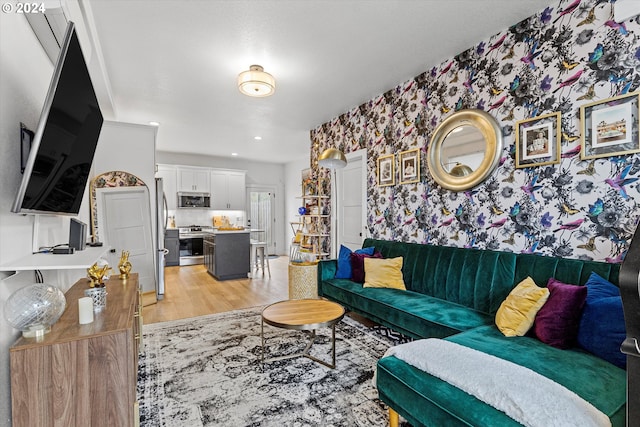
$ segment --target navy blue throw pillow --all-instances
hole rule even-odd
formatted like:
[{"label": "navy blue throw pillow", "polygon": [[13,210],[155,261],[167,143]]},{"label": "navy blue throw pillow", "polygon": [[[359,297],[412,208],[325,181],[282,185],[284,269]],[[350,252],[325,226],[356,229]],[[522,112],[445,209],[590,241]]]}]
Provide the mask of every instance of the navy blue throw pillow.
[{"label": "navy blue throw pillow", "polygon": [[578,332],[577,341],[580,346],[591,353],[621,368],[626,369],[626,355],[620,351],[620,347],[626,336],[626,332],[620,289],[597,274],[593,272],[586,283],[587,295]]},{"label": "navy blue throw pillow", "polygon": [[[335,276],[336,279],[352,279],[352,270],[350,258],[352,251],[348,248],[343,245],[341,245],[338,257],[337,264],[337,270]],[[369,255],[373,255],[375,247],[369,247],[356,250],[355,253],[365,254]]]}]

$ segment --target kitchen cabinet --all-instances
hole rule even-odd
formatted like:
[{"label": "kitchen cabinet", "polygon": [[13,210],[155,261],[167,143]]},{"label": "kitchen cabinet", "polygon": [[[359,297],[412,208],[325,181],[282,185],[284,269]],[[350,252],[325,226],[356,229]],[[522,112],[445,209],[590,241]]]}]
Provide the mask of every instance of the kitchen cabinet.
[{"label": "kitchen cabinet", "polygon": [[167,229],[165,235],[164,246],[168,251],[165,257],[165,266],[176,266],[180,265],[179,240],[179,229]]},{"label": "kitchen cabinet", "polygon": [[240,231],[218,232],[206,237],[204,242],[205,264],[209,273],[217,279],[221,280],[247,278],[250,271],[250,253],[251,249],[250,240],[250,233],[247,229],[246,231]]},{"label": "kitchen cabinet", "polygon": [[242,171],[222,170],[213,169],[210,174],[211,182],[211,208],[215,210],[245,210],[246,186],[246,172]]},{"label": "kitchen cabinet", "polygon": [[215,238],[213,234],[212,235],[206,236],[203,241],[204,264],[208,272],[215,277],[216,273],[215,268],[214,252],[215,246]]},{"label": "kitchen cabinet", "polygon": [[209,169],[201,168],[191,168],[179,167],[177,170],[177,181],[178,185],[177,192],[187,192],[210,193],[210,176]]},{"label": "kitchen cabinet", "polygon": [[163,178],[163,188],[164,192],[167,202],[167,210],[176,210],[177,206],[177,174],[175,166],[169,165],[164,165],[158,164],[157,167],[156,178]]},{"label": "kitchen cabinet", "polygon": [[77,299],[84,296],[84,290],[89,288],[89,279],[81,278],[66,292],[67,308],[58,321],[41,340],[22,337],[9,349],[11,376],[12,425],[16,427],[27,426],[139,426],[136,392],[139,348],[141,344],[142,312],[138,274],[133,272],[127,280],[120,280],[116,274],[105,283],[108,293],[107,304],[103,311],[95,314],[95,319],[91,324],[79,325]]}]

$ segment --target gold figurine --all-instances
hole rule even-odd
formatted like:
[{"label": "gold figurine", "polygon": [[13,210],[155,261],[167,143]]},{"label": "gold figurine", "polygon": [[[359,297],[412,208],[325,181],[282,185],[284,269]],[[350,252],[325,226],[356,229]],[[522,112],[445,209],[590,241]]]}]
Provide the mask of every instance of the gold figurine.
[{"label": "gold figurine", "polygon": [[91,288],[96,287],[104,287],[104,278],[105,276],[111,268],[106,264],[99,266],[97,262],[87,269],[88,276],[90,280],[90,284],[89,285]]},{"label": "gold figurine", "polygon": [[120,272],[120,274],[119,278],[123,280],[125,280],[129,278],[129,274],[132,268],[132,264],[129,261],[129,251],[125,251],[123,250],[121,254],[121,255],[118,267]]}]

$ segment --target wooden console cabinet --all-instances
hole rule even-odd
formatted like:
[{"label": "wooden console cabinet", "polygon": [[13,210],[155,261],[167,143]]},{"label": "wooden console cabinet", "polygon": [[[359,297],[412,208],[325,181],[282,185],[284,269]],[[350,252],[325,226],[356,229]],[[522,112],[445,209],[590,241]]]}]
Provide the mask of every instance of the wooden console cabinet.
[{"label": "wooden console cabinet", "polygon": [[107,280],[107,306],[101,313],[95,313],[93,324],[80,325],[78,319],[78,298],[84,297],[84,290],[89,288],[87,279],[81,279],[66,292],[67,307],[63,315],[41,341],[21,337],[10,349],[12,415],[13,427],[32,426],[135,426],[139,424],[136,393],[138,355],[141,342],[142,308],[137,274],[132,274],[125,282],[116,278]]}]

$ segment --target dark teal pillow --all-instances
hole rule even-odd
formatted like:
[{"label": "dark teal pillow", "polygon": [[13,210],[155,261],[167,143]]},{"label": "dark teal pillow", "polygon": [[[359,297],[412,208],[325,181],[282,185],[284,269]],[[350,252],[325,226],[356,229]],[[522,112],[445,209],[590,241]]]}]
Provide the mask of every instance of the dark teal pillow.
[{"label": "dark teal pillow", "polygon": [[[352,279],[352,270],[350,256],[352,252],[351,250],[343,245],[341,245],[338,257],[337,264],[337,270],[335,276],[336,279]],[[375,249],[374,247],[369,247],[356,250],[355,253],[365,254],[372,255]]]},{"label": "dark teal pillow", "polygon": [[577,341],[580,346],[591,353],[621,368],[626,369],[626,356],[620,351],[620,347],[626,336],[626,331],[621,298],[619,288],[593,272],[586,283],[587,295],[578,332]]}]

